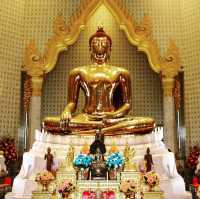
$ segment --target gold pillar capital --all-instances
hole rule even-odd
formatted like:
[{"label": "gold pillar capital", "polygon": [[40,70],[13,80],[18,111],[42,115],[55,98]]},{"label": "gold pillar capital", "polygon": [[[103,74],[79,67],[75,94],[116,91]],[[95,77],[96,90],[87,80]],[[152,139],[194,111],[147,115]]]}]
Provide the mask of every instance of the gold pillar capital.
[{"label": "gold pillar capital", "polygon": [[162,83],[164,94],[164,96],[173,96],[173,92],[175,80],[174,78],[170,78],[162,77]]},{"label": "gold pillar capital", "polygon": [[24,71],[29,75],[31,79],[32,95],[33,96],[41,96],[42,85],[45,72],[44,67],[44,58],[42,58],[39,54],[34,41],[30,41],[29,45],[28,46],[25,51],[24,64],[22,67],[22,71]]},{"label": "gold pillar capital", "polygon": [[32,76],[31,80],[32,86],[32,96],[41,96],[42,88],[43,80],[43,76]]}]

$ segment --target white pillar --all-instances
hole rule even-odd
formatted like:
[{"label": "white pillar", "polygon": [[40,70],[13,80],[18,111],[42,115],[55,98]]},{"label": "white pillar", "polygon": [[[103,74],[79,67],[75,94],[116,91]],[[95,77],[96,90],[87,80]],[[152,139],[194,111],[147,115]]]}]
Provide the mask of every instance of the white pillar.
[{"label": "white pillar", "polygon": [[30,114],[29,112],[30,116],[30,122],[29,120],[30,127],[29,132],[30,132],[28,136],[29,148],[31,148],[33,143],[35,139],[35,130],[38,129],[40,130],[41,126],[41,96],[33,96],[31,97],[30,108]]},{"label": "white pillar", "polygon": [[32,76],[31,80],[32,82],[32,95],[30,104],[29,121],[29,133],[28,137],[29,149],[31,148],[33,143],[35,139],[35,130],[41,128],[41,88],[42,90],[43,77],[41,76]]},{"label": "white pillar", "polygon": [[163,78],[162,80],[164,92],[163,99],[163,103],[164,121],[164,140],[166,147],[175,153],[176,151],[176,128],[175,113],[175,109],[174,98],[172,94],[172,91],[174,87],[174,78]]},{"label": "white pillar", "polygon": [[175,113],[174,102],[174,98],[171,96],[164,96],[163,102],[164,120],[164,141],[166,145],[166,147],[170,149],[173,152],[177,151],[176,150],[176,138],[175,121]]}]

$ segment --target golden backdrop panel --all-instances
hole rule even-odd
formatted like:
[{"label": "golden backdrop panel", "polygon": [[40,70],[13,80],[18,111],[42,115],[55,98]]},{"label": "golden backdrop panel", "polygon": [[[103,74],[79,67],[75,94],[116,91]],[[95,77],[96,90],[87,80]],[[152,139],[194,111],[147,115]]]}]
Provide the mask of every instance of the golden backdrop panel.
[{"label": "golden backdrop panel", "polygon": [[[86,25],[85,30],[81,34],[78,40],[74,45],[69,47],[68,51],[61,53],[59,59],[55,68],[52,72],[47,74],[43,90],[42,103],[42,117],[49,115],[56,115],[60,114],[66,105],[67,93],[67,78],[70,70],[77,66],[91,64],[88,43],[89,38],[96,30],[98,26],[103,25],[106,32],[112,37],[113,43],[110,64],[127,68],[131,72],[132,78],[132,98],[133,106],[131,114],[139,116],[150,116],[155,118],[157,122],[162,122],[162,93],[161,86],[158,74],[154,73],[149,66],[147,59],[143,53],[137,52],[136,48],[130,45],[124,33],[119,30],[119,26],[111,14],[104,5],[101,5],[89,20]],[[81,92],[78,108],[78,113],[83,108],[84,102],[84,97]]]},{"label": "golden backdrop panel", "polygon": [[182,34],[183,38],[182,47],[182,53],[184,70],[185,82],[185,108],[186,124],[187,132],[186,130],[187,136],[187,148],[190,146],[199,145],[200,141],[200,119],[199,121],[200,115],[200,80],[199,76],[200,72],[200,25],[199,19],[200,17],[200,5],[198,1],[194,0],[187,1],[182,1],[182,8],[181,6],[182,14],[182,29],[183,27]]},{"label": "golden backdrop panel", "polygon": [[1,45],[0,52],[0,114],[0,137],[5,136],[9,136],[14,137],[17,135],[20,124],[20,79],[23,51],[23,21],[25,0],[12,0],[14,1],[1,0],[0,3],[0,47]]}]

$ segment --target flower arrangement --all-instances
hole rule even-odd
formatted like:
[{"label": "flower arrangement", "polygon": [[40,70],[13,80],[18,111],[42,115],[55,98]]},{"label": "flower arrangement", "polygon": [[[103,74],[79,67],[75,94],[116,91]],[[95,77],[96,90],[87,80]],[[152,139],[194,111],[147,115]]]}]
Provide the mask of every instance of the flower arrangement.
[{"label": "flower arrangement", "polygon": [[116,199],[115,194],[115,192],[111,190],[106,190],[108,191],[103,191],[101,194],[101,199]]},{"label": "flower arrangement", "polygon": [[97,199],[96,193],[93,191],[84,191],[82,197],[82,199]]},{"label": "flower arrangement", "polygon": [[148,185],[148,186],[152,188],[160,184],[158,183],[160,182],[158,174],[154,171],[149,171],[151,172],[147,172],[143,177],[143,182]]},{"label": "flower arrangement", "polygon": [[124,193],[125,194],[129,194],[130,192],[130,194],[135,192],[136,190],[136,183],[135,185],[134,181],[130,180],[124,180],[126,181],[122,181],[120,184],[120,191]]},{"label": "flower arrangement", "polygon": [[48,187],[51,181],[55,179],[55,178],[52,173],[46,170],[44,170],[38,173],[37,174],[35,178],[35,181],[40,183],[43,187],[42,188],[43,191],[48,191]]},{"label": "flower arrangement", "polygon": [[93,160],[94,160],[93,157],[92,157],[89,155],[84,154],[80,154],[76,156],[74,160],[74,166],[80,168],[80,169],[82,168],[86,169],[87,168],[91,165]]},{"label": "flower arrangement", "polygon": [[54,180],[55,177],[54,177],[52,173],[46,170],[44,170],[38,173],[37,174],[35,178],[35,181],[39,182],[44,181],[49,181]]},{"label": "flower arrangement", "polygon": [[60,184],[58,188],[58,192],[63,195],[64,193],[68,193],[69,194],[75,191],[75,187],[71,181],[68,181],[66,180],[64,181]]},{"label": "flower arrangement", "polygon": [[193,171],[196,167],[198,162],[198,158],[200,154],[200,149],[196,146],[194,146],[190,151],[187,161],[187,164],[188,168],[192,169]]},{"label": "flower arrangement", "polygon": [[117,169],[123,166],[124,164],[124,157],[118,152],[114,153],[113,153],[109,155],[106,161],[106,164],[109,170],[116,169]]},{"label": "flower arrangement", "polygon": [[7,166],[11,163],[13,162],[11,161],[15,161],[17,160],[17,156],[15,144],[14,139],[6,137],[5,137],[1,139],[0,142],[0,151],[1,149],[4,153],[5,161],[6,166]]}]

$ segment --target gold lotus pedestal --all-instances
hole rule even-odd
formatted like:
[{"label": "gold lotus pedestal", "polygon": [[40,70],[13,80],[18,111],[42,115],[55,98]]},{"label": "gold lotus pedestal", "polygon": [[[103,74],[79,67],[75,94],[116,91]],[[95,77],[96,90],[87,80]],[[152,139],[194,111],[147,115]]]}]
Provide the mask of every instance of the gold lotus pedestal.
[{"label": "gold lotus pedestal", "polygon": [[32,194],[32,199],[51,199],[52,195],[50,192],[46,191],[33,191]]},{"label": "gold lotus pedestal", "polygon": [[149,192],[143,192],[143,199],[164,199],[164,192],[160,191],[153,191]]}]

